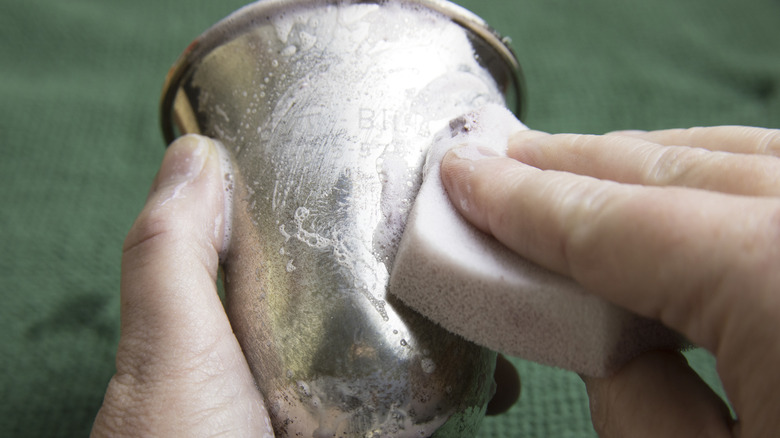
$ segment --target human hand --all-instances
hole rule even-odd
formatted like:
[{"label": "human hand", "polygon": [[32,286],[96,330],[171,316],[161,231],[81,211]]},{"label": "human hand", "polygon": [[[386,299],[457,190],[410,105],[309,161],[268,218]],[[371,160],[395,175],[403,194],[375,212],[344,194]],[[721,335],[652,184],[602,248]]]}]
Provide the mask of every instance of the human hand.
[{"label": "human hand", "polygon": [[[129,232],[123,250],[121,289],[121,336],[116,358],[117,371],[111,380],[90,436],[213,436],[220,435],[274,437],[263,399],[254,382],[247,363],[217,295],[216,278],[220,253],[225,250],[224,231],[226,218],[223,179],[218,146],[206,137],[191,135],[180,139],[169,146],[144,208]],[[497,414],[508,410],[519,396],[520,382],[515,370],[507,360],[500,356],[495,378],[502,384],[488,408],[489,414]]]},{"label": "human hand", "polygon": [[621,132],[600,136],[519,132],[509,139],[508,158],[467,154],[447,153],[441,165],[442,180],[455,206],[469,221],[525,257],[577,281],[589,291],[643,316],[658,319],[716,355],[719,374],[739,421],[733,421],[727,407],[688,366],[683,356],[676,352],[651,352],[641,355],[609,378],[586,378],[594,426],[601,436],[708,436],[775,437],[780,425],[780,205],[780,131],[743,127],[716,127],[648,132]]},{"label": "human hand", "polygon": [[251,436],[272,437],[273,433],[261,394],[257,389],[241,349],[232,331],[216,290],[216,278],[220,253],[224,248],[225,206],[220,154],[214,142],[200,136],[186,136],[176,141],[168,148],[143,210],[128,235],[123,249],[121,288],[121,335],[116,358],[116,373],[110,382],[92,431],[92,436]]}]

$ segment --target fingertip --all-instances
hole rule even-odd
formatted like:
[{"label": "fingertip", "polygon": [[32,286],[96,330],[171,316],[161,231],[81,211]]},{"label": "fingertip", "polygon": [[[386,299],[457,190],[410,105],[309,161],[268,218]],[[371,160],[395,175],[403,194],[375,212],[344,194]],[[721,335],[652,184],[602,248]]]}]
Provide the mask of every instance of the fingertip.
[{"label": "fingertip", "polygon": [[[204,136],[190,134],[173,141],[166,151],[159,170],[150,190],[146,203],[131,229],[125,242],[125,250],[154,236],[163,234],[174,235],[192,234],[191,238],[196,241],[205,240],[212,243],[221,252],[226,245],[227,238],[225,232],[230,230],[231,208],[227,201],[232,198],[227,187],[232,188],[232,171],[228,168],[229,160],[219,143]],[[214,229],[214,235],[203,234],[203,229]]]},{"label": "fingertip", "polygon": [[204,321],[214,321],[216,325],[224,317],[215,284],[220,255],[225,252],[230,230],[230,207],[226,203],[224,162],[229,161],[217,142],[202,136],[188,135],[177,140],[169,146],[146,204],[129,231],[124,243],[122,261],[123,332],[141,338],[151,336],[148,331],[155,328],[154,338],[168,346],[176,344],[184,348],[190,345],[182,339],[181,330],[186,327],[195,328]]},{"label": "fingertip", "polygon": [[502,157],[501,153],[495,149],[488,146],[477,143],[466,143],[452,149],[448,153],[458,158],[471,161],[477,161],[490,158]]},{"label": "fingertip", "polygon": [[470,145],[453,149],[446,154],[441,164],[441,178],[443,185],[452,204],[472,225],[485,232],[493,234],[497,231],[509,231],[502,228],[507,225],[504,219],[510,216],[507,211],[515,212],[520,208],[515,198],[516,194],[528,188],[522,184],[529,181],[530,173],[536,174],[539,169],[477,145]]},{"label": "fingertip", "polygon": [[149,198],[166,187],[173,186],[196,179],[202,171],[208,159],[211,148],[211,144],[208,138],[193,134],[181,137],[169,145],[165,152],[160,168],[150,189]]},{"label": "fingertip", "polygon": [[441,163],[440,178],[452,206],[467,220],[478,228],[487,231],[487,217],[486,210],[491,202],[489,194],[491,190],[485,187],[492,183],[484,175],[491,175],[497,178],[495,165],[497,160],[506,160],[492,150],[471,145],[456,148],[446,153]]},{"label": "fingertip", "polygon": [[462,153],[460,150],[468,146],[463,145],[449,150],[443,155],[440,166],[440,176],[445,186],[449,191],[450,185],[455,183],[461,175],[474,170],[473,159],[469,159],[468,155]]},{"label": "fingertip", "polygon": [[506,158],[496,150],[486,146],[468,143],[469,144],[463,144],[448,151],[443,157],[440,170],[443,183],[454,202],[457,199],[466,199],[472,196],[473,190],[473,179],[486,168],[493,165],[490,161],[497,159]]},{"label": "fingertip", "polygon": [[470,196],[473,191],[470,179],[475,168],[474,162],[462,156],[458,151],[459,148],[454,148],[446,153],[442,159],[440,169],[440,177],[445,190],[451,202],[462,214],[467,213],[470,209]]}]

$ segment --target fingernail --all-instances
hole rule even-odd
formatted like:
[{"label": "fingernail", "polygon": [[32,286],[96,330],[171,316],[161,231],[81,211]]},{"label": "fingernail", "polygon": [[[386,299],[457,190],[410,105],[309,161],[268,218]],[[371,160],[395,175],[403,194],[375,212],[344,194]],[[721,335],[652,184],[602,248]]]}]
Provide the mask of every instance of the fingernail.
[{"label": "fingernail", "polygon": [[551,135],[551,134],[542,131],[530,130],[525,130],[514,133],[509,139],[509,146],[531,146],[536,144],[542,139]]},{"label": "fingernail", "polygon": [[455,157],[471,161],[475,161],[487,158],[501,157],[504,156],[494,149],[483,145],[466,143],[452,149],[450,152]]},{"label": "fingernail", "polygon": [[209,156],[210,150],[211,142],[208,138],[196,135],[188,135],[178,139],[169,146],[164,158],[158,176],[159,185],[176,184],[193,180],[201,173]]},{"label": "fingernail", "polygon": [[440,177],[443,185],[451,202],[462,211],[467,212],[470,210],[468,196],[472,191],[470,180],[476,164],[473,160],[479,160],[486,157],[480,153],[476,153],[475,149],[468,151],[469,146],[462,146],[451,150],[445,155],[442,163]]},{"label": "fingernail", "polygon": [[449,150],[442,161],[441,174],[442,181],[451,201],[461,212],[469,212],[471,208],[470,198],[472,192],[471,179],[474,172],[483,164],[490,164],[482,161],[488,159],[506,157],[493,148],[475,143],[466,143]]}]

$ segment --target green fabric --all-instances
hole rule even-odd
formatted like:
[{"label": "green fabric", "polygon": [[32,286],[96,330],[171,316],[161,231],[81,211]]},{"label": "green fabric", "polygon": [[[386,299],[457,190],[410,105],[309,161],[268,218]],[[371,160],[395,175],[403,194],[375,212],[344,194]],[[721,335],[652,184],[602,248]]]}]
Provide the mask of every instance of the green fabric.
[{"label": "green fabric", "polygon": [[[210,24],[242,5],[241,0],[220,1],[142,0],[0,0],[0,273],[2,296],[0,318],[0,436],[62,437],[87,435],[113,369],[119,318],[119,266],[122,241],[143,202],[164,151],[158,124],[158,97],[166,71],[189,42]],[[511,39],[525,70],[529,103],[525,121],[532,127],[548,131],[597,133],[626,128],[648,129],[721,124],[746,124],[780,128],[780,4],[775,0],[541,1],[521,0],[461,1]],[[487,437],[593,437],[583,385],[574,374],[517,360],[524,383],[522,401],[507,415],[487,420],[481,434]],[[717,384],[711,357],[696,350],[690,356],[707,380]]]}]

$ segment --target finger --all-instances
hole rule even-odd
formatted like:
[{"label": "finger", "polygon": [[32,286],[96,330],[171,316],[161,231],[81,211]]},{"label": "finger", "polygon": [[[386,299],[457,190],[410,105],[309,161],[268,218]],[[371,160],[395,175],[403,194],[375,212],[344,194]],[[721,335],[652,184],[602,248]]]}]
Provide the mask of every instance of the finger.
[{"label": "finger", "polygon": [[122,334],[126,341],[137,340],[153,348],[155,357],[168,357],[176,350],[187,350],[201,343],[210,344],[231,333],[216,291],[216,277],[218,265],[218,254],[223,248],[226,212],[219,153],[215,145],[204,137],[188,136],[173,144],[168,149],[145,206],[127,236],[123,250],[122,271]]},{"label": "finger", "polygon": [[[766,156],[717,152],[694,147],[661,145],[640,136],[607,135],[603,136],[567,134],[550,135],[536,131],[521,131],[509,139],[507,155],[537,168],[571,172],[624,183],[657,186],[674,186],[689,187],[735,194],[757,196],[780,196],[780,158]],[[704,143],[703,136],[697,136],[697,143]],[[759,135],[746,135],[744,141]]]},{"label": "finger", "polygon": [[121,335],[116,358],[117,373],[111,380],[92,432],[92,436],[141,435],[177,436],[251,435],[273,436],[268,414],[218,297],[215,284],[219,254],[226,246],[225,230],[229,220],[229,203],[223,185],[226,174],[221,164],[226,162],[217,144],[203,137],[187,136],[173,143],[168,149],[144,208],[128,234],[123,251],[121,289]]},{"label": "finger", "polygon": [[675,129],[651,131],[618,131],[608,134],[613,135],[628,136],[664,145],[686,146],[706,149],[714,151],[722,151],[735,153],[780,156],[780,130],[743,126],[718,126],[714,127],[697,127],[685,129]]},{"label": "finger", "polygon": [[731,437],[734,422],[727,406],[688,365],[681,353],[656,351],[646,353],[630,362],[612,376],[604,378],[583,377],[588,393],[593,424],[600,437],[695,437]]},{"label": "finger", "polygon": [[[771,264],[780,260],[780,231],[776,225],[780,212],[780,200],[741,197],[681,188],[660,188],[621,184],[558,171],[543,171],[516,161],[503,158],[468,159],[478,154],[463,154],[456,150],[445,155],[441,169],[443,182],[454,205],[471,223],[491,234],[524,257],[574,279],[590,291],[644,316],[657,319],[688,336],[692,341],[714,351],[725,327],[726,315],[737,306],[766,304],[776,310],[777,303],[768,287],[778,276]],[[752,297],[730,295],[731,287],[762,296]],[[776,328],[767,310],[760,321]]]}]

